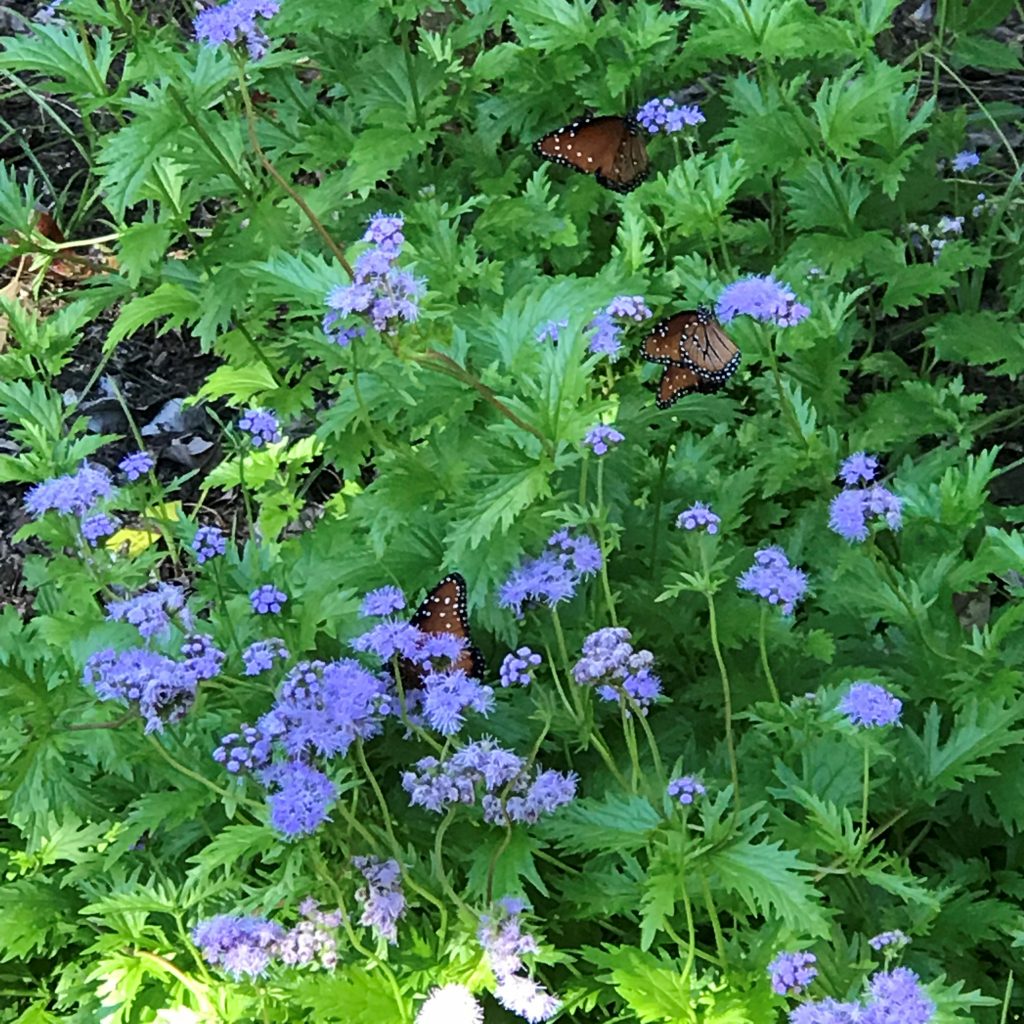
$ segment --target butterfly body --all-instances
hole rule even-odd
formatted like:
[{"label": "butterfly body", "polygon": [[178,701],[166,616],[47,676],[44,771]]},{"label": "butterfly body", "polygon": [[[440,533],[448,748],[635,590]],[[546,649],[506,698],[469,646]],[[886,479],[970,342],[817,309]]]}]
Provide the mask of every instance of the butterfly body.
[{"label": "butterfly body", "polygon": [[633,117],[600,116],[579,118],[565,126],[544,136],[533,144],[534,152],[542,158],[585,174],[593,174],[601,186],[626,195],[639,186],[649,175],[649,161],[640,125]]},{"label": "butterfly body", "polygon": [[646,360],[666,366],[658,385],[657,404],[660,409],[668,408],[684,395],[695,392],[713,393],[722,388],[736,370],[742,357],[739,350],[716,321],[710,307],[698,306],[696,310],[679,313],[658,323],[651,334],[644,340],[641,351]]},{"label": "butterfly body", "polygon": [[[469,633],[466,581],[460,573],[451,573],[442,579],[427,595],[410,620],[410,624],[426,634],[451,635],[465,641],[466,647],[452,665],[451,669],[460,669],[473,678],[481,678],[485,670],[482,652],[472,644]],[[423,668],[405,659],[401,659],[400,668],[405,687],[414,689],[419,687],[426,672]]]}]

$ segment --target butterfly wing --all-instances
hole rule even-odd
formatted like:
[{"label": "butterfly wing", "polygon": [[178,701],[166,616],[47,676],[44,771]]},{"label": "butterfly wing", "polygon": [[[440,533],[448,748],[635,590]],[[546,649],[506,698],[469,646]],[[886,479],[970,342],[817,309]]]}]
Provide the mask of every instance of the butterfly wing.
[{"label": "butterfly wing", "polygon": [[656,324],[651,334],[646,337],[641,347],[642,357],[648,361],[664,365],[675,364],[683,364],[683,359],[680,340],[683,322],[693,315],[689,313],[682,313],[661,321]]},{"label": "butterfly wing", "polygon": [[[464,577],[458,573],[452,573],[443,578],[425,598],[410,620],[410,624],[425,633],[450,634],[465,641],[467,646],[451,668],[461,669],[474,678],[481,678],[485,668],[482,653],[471,643],[467,607],[467,587]],[[419,666],[403,659],[401,666],[403,681],[408,688],[416,688],[421,685],[424,672]]]},{"label": "butterfly wing", "polygon": [[533,149],[538,156],[581,173],[593,174],[602,186],[625,194],[638,187],[647,176],[649,163],[645,146],[639,125],[631,119],[616,116],[580,117],[564,127],[546,135],[534,143]]},{"label": "butterfly wing", "polygon": [[739,349],[714,319],[707,307],[701,307],[692,315],[695,321],[682,331],[680,337],[680,350],[684,362],[695,369],[702,378],[715,383],[724,384],[736,370],[742,357]]},{"label": "butterfly wing", "polygon": [[664,369],[658,385],[656,403],[659,409],[666,409],[672,406],[679,398],[702,389],[702,382],[700,378],[692,368],[675,364],[667,364]]}]

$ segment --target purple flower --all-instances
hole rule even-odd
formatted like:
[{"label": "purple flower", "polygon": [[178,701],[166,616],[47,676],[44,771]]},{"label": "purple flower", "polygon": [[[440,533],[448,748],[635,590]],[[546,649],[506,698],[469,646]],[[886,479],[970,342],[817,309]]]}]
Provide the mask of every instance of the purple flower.
[{"label": "purple flower", "polygon": [[270,584],[263,584],[250,594],[251,605],[256,614],[277,614],[281,612],[283,604],[287,599],[287,595]]},{"label": "purple flower", "polygon": [[331,970],[337,965],[337,939],[335,933],[341,922],[340,911],[321,912],[316,901],[308,898],[300,904],[299,909],[302,919],[277,942],[277,955],[281,962],[287,966],[303,965],[315,962],[324,969]]},{"label": "purple flower", "polygon": [[364,906],[360,923],[373,929],[376,935],[392,944],[397,941],[397,922],[405,912],[405,899],[402,889],[400,866],[395,859],[384,860],[375,856],[358,856],[352,858],[352,863],[364,877],[366,884],[356,892],[356,900]]},{"label": "purple flower", "polygon": [[778,954],[768,966],[773,991],[781,995],[797,995],[818,975],[817,969],[812,966],[816,961],[816,955],[804,952],[783,953]]},{"label": "purple flower", "polygon": [[101,700],[116,700],[135,707],[144,718],[146,732],[161,731],[165,724],[180,720],[194,703],[197,680],[193,671],[165,656],[143,648],[135,648],[121,653],[107,648],[88,658],[83,674],[83,683],[92,687]]},{"label": "purple flower", "polygon": [[118,467],[130,482],[134,482],[150,471],[155,464],[155,460],[148,452],[138,451],[125,456],[121,461]]},{"label": "purple flower", "polygon": [[104,513],[98,513],[81,520],[81,531],[84,539],[88,542],[90,546],[95,547],[102,538],[110,536],[116,532],[120,524],[116,518]]},{"label": "purple flower", "polygon": [[774,546],[756,552],[754,565],[743,573],[737,580],[739,589],[754,593],[772,604],[780,607],[784,615],[792,614],[796,604],[804,596],[807,586],[807,575],[801,570],[791,566],[785,553],[780,547]]},{"label": "purple flower", "polygon": [[584,641],[581,658],[573,668],[574,680],[581,685],[596,685],[596,691],[601,699],[610,702],[619,702],[627,698],[644,712],[661,693],[660,679],[651,672],[653,654],[647,650],[634,650],[629,630],[622,627],[606,627],[591,633]]},{"label": "purple flower", "polygon": [[483,1024],[483,1008],[466,987],[456,982],[432,989],[416,1016],[415,1024]]},{"label": "purple flower", "polygon": [[847,487],[851,487],[861,483],[871,483],[876,477],[879,464],[877,458],[862,451],[858,451],[843,461],[840,467],[839,476]]},{"label": "purple flower", "polygon": [[860,1004],[854,1003],[841,1003],[829,997],[819,1002],[809,1002],[793,1009],[789,1016],[789,1024],[858,1024],[862,1021]]},{"label": "purple flower", "polygon": [[244,671],[246,676],[255,676],[271,668],[275,659],[286,661],[291,655],[282,639],[274,637],[252,643],[243,653]]},{"label": "purple flower", "polygon": [[351,642],[352,649],[361,652],[369,651],[385,662],[396,656],[410,660],[415,660],[419,652],[423,634],[409,623],[386,620],[375,625],[368,631],[354,638]]},{"label": "purple flower", "polygon": [[868,942],[872,949],[879,951],[889,946],[893,945],[900,947],[907,945],[911,940],[902,930],[896,930],[886,931],[869,938]]},{"label": "purple flower", "polygon": [[114,601],[107,605],[107,620],[112,621],[124,621],[134,626],[143,638],[147,639],[165,632],[170,628],[171,616],[179,612],[184,623],[189,625],[189,617],[184,607],[185,595],[181,587],[173,584],[159,583],[155,590],[145,591],[125,600]]},{"label": "purple flower", "polygon": [[959,235],[963,233],[963,229],[965,218],[961,216],[954,217],[946,216],[939,217],[936,227],[936,231],[946,235]]},{"label": "purple flower", "polygon": [[613,363],[621,354],[623,347],[620,339],[621,328],[608,313],[603,311],[596,314],[587,327],[592,333],[591,339],[588,345],[588,350],[594,355],[607,355]]},{"label": "purple flower", "polygon": [[680,105],[671,97],[650,99],[637,111],[636,120],[651,134],[660,132],[673,133],[683,130],[687,126],[696,126],[706,120],[698,105]]},{"label": "purple flower", "polygon": [[214,678],[219,674],[226,658],[225,653],[219,649],[208,635],[202,634],[197,634],[187,637],[180,650],[185,659],[184,666],[194,677],[197,681],[201,681]]},{"label": "purple flower", "polygon": [[682,776],[670,781],[667,787],[667,792],[670,797],[677,798],[680,804],[686,806],[692,804],[697,796],[702,796],[706,794],[706,788],[695,776]]},{"label": "purple flower", "polygon": [[240,732],[227,734],[222,738],[221,743],[214,751],[212,759],[224,765],[230,774],[255,773],[269,765],[272,758],[274,733],[264,733],[261,729],[244,723],[240,728]]},{"label": "purple flower", "polygon": [[219,915],[199,923],[192,932],[192,940],[199,948],[205,960],[212,965],[221,965],[237,979],[245,976],[254,978],[262,975],[276,952],[276,945],[284,933],[282,928],[262,917],[227,915]]},{"label": "purple flower", "polygon": [[550,320],[540,326],[535,335],[537,342],[542,343],[550,342],[555,345],[558,343],[561,331],[568,328],[568,319]]},{"label": "purple flower", "polygon": [[883,486],[876,483],[866,489],[844,489],[830,502],[829,519],[829,529],[850,542],[867,540],[871,521],[883,520],[890,530],[897,531],[902,528],[902,500]]},{"label": "purple flower", "polygon": [[506,824],[510,822],[533,824],[546,814],[551,814],[560,807],[575,799],[579,778],[573,773],[564,774],[554,770],[538,770],[536,777],[527,787],[525,775],[517,777],[504,798],[489,793],[483,796],[481,802],[484,820],[494,824]]},{"label": "purple flower", "polygon": [[561,1007],[560,1001],[551,995],[538,983],[529,977],[514,975],[501,980],[495,990],[494,995],[498,1002],[507,1010],[534,1024],[548,1020],[556,1014]]},{"label": "purple flower", "polygon": [[610,446],[620,443],[625,439],[623,435],[612,427],[600,424],[592,427],[588,430],[583,440],[583,444],[590,447],[596,456],[604,456],[609,450]]},{"label": "purple flower", "polygon": [[522,617],[524,605],[542,602],[550,607],[573,596],[581,580],[594,574],[601,569],[602,559],[600,549],[588,536],[571,534],[569,530],[560,530],[550,537],[548,543],[550,550],[535,558],[528,559],[513,571],[499,590],[499,606],[513,610],[517,617]]},{"label": "purple flower", "polygon": [[109,473],[104,467],[95,467],[85,462],[76,473],[49,479],[37,484],[28,491],[24,500],[24,507],[34,519],[40,519],[46,511],[54,510],[62,514],[74,514],[82,517],[92,510],[100,499],[111,498],[115,492]]},{"label": "purple flower", "polygon": [[899,723],[902,710],[902,702],[883,687],[872,682],[854,682],[839,705],[839,710],[846,715],[852,724],[862,727],[880,727]]},{"label": "purple flower", "polygon": [[260,781],[271,791],[269,798],[270,822],[277,831],[287,838],[310,834],[329,818],[328,811],[337,796],[337,789],[327,776],[311,765],[292,760],[274,764],[259,772]]},{"label": "purple flower", "polygon": [[406,599],[400,588],[393,586],[384,586],[366,594],[360,607],[360,616],[367,617],[384,616],[406,608]]},{"label": "purple flower", "polygon": [[719,516],[712,512],[710,506],[698,501],[690,507],[679,514],[676,520],[676,527],[690,531],[698,529],[703,529],[711,535],[717,534],[721,520]]},{"label": "purple flower", "polygon": [[197,529],[192,541],[192,548],[196,556],[197,563],[201,564],[215,557],[224,555],[227,548],[227,540],[224,534],[219,528],[211,526],[202,526]]},{"label": "purple flower", "polygon": [[542,663],[542,657],[528,647],[524,646],[508,654],[504,659],[500,668],[500,680],[502,687],[509,687],[515,685],[527,685],[532,682],[532,671]]},{"label": "purple flower", "polygon": [[493,707],[493,689],[468,676],[463,669],[451,669],[444,672],[431,672],[424,677],[422,683],[422,713],[430,727],[448,737],[457,733],[464,723],[466,710],[472,710],[486,717]]},{"label": "purple flower", "polygon": [[970,167],[977,166],[980,162],[980,157],[976,152],[965,150],[956,154],[953,158],[951,162],[952,169],[958,173],[966,172]]},{"label": "purple flower", "polygon": [[259,448],[266,444],[278,442],[281,438],[279,423],[275,414],[267,410],[259,409],[249,409],[238,419],[238,427],[249,434],[253,447]]},{"label": "purple flower", "polygon": [[378,212],[371,219],[362,240],[371,246],[356,259],[353,269],[354,277],[350,284],[337,286],[330,291],[325,300],[329,310],[323,321],[323,328],[329,339],[341,345],[346,345],[361,331],[350,326],[342,327],[342,321],[351,316],[366,317],[378,332],[393,334],[401,324],[415,321],[419,316],[418,300],[423,291],[424,283],[394,265],[404,245],[403,218]]},{"label": "purple flower", "polygon": [[869,980],[869,994],[863,1018],[864,1024],[928,1024],[935,1012],[935,1005],[920,986],[919,979],[915,972],[905,967],[898,967],[888,972],[878,972]]},{"label": "purple flower", "polygon": [[643,296],[637,295],[621,295],[612,299],[605,310],[606,314],[613,317],[623,319],[629,319],[639,322],[650,318],[654,315],[645,302]]},{"label": "purple flower", "polygon": [[718,319],[725,324],[741,313],[764,322],[769,322],[779,326],[794,326],[811,314],[809,308],[797,302],[794,292],[788,284],[776,281],[772,275],[749,275],[726,287],[719,298],[716,309]]},{"label": "purple flower", "polygon": [[196,40],[212,47],[244,40],[252,60],[259,60],[265,53],[270,41],[256,22],[256,16],[271,18],[279,11],[280,0],[228,0],[227,3],[201,11],[195,19],[194,28]]}]

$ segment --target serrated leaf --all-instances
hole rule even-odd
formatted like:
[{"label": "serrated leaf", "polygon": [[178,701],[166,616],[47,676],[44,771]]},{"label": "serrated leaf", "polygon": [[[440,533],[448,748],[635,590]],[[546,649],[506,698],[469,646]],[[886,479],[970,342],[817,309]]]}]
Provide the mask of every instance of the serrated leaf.
[{"label": "serrated leaf", "polygon": [[164,282],[152,292],[134,299],[125,305],[111,329],[104,344],[107,351],[141,327],[163,318],[168,317],[156,332],[158,336],[179,326],[187,320],[198,317],[201,313],[196,296],[180,285]]},{"label": "serrated leaf", "polygon": [[609,796],[602,800],[588,798],[577,800],[538,827],[538,832],[567,852],[627,852],[639,849],[645,845],[651,832],[658,827],[662,819],[649,802],[637,796]]},{"label": "serrated leaf", "polygon": [[637,1021],[644,1022],[671,1022],[675,1024],[695,1024],[697,1019],[690,980],[682,975],[679,962],[671,958],[663,951],[659,956],[629,948],[603,950],[585,946],[583,952],[588,961],[608,972],[600,978],[615,988]]},{"label": "serrated leaf", "polygon": [[244,404],[256,395],[264,395],[277,389],[278,383],[269,369],[261,362],[254,362],[244,366],[221,366],[212,372],[199,390],[199,397],[211,399],[229,398],[232,404]]}]

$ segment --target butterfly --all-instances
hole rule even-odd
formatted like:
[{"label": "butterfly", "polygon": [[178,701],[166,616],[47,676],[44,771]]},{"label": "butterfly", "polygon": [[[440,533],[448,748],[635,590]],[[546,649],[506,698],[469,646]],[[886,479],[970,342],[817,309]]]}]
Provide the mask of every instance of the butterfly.
[{"label": "butterfly", "polygon": [[739,350],[716,321],[710,308],[701,304],[695,310],[679,313],[658,323],[642,344],[641,351],[645,360],[666,366],[658,385],[657,402],[660,409],[668,408],[681,397],[692,392],[713,393],[721,389],[738,367],[741,357]]},{"label": "butterfly", "polygon": [[[450,668],[463,670],[467,675],[478,679],[482,677],[486,668],[481,651],[471,643],[467,610],[467,586],[464,577],[456,572],[445,576],[426,596],[410,620],[410,624],[424,633],[441,635],[450,634],[465,641],[466,646]],[[421,686],[426,669],[403,658],[399,665],[404,684],[408,688],[415,689]]]},{"label": "butterfly", "polygon": [[532,145],[534,152],[542,158],[571,168],[584,174],[594,174],[598,183],[604,187],[626,195],[639,186],[649,175],[649,160],[640,125],[632,116],[584,116],[559,129],[544,136]]}]

